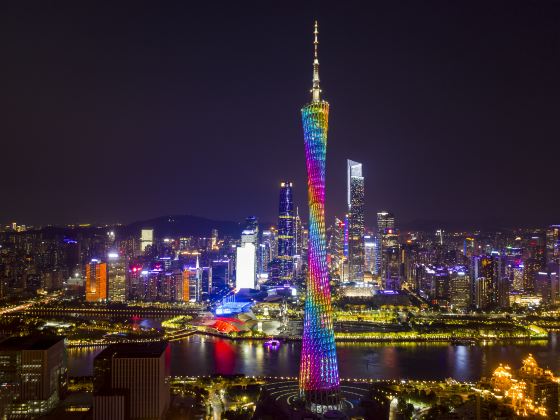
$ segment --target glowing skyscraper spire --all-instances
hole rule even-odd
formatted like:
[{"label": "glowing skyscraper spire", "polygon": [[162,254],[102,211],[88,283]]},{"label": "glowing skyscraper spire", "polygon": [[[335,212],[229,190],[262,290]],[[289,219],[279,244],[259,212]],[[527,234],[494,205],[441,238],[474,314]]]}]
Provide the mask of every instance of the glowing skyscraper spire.
[{"label": "glowing skyscraper spire", "polygon": [[311,91],[312,95],[312,102],[320,102],[320,95],[321,91],[320,87],[319,68],[318,51],[318,47],[319,43],[318,38],[319,31],[318,30],[318,23],[319,22],[315,21],[314,32],[314,50],[313,73],[313,86]]},{"label": "glowing skyscraper spire", "polygon": [[305,400],[307,407],[313,411],[321,413],[330,410],[340,408],[340,387],[332,318],[331,297],[326,257],[325,212],[325,178],[329,103],[320,99],[318,48],[318,25],[315,21],[312,101],[302,108],[302,112],[308,181],[309,222],[308,263],[307,287],[304,314],[304,320],[299,384],[300,394]]}]

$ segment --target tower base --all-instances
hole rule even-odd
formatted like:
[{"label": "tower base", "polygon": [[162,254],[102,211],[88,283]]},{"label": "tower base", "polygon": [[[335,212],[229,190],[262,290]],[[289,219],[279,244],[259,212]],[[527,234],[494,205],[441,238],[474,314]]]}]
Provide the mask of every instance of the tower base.
[{"label": "tower base", "polygon": [[310,411],[317,414],[323,414],[329,411],[333,411],[334,410],[339,411],[343,409],[343,404],[340,397],[340,392],[338,388],[333,390],[310,390],[308,391],[300,390],[300,397],[305,403],[305,407]]}]

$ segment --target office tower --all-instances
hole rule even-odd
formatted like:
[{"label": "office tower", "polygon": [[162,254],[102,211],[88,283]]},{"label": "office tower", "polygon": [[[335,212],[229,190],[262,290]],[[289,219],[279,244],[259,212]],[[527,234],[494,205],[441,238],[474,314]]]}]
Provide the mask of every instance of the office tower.
[{"label": "office tower", "polygon": [[247,242],[236,248],[236,289],[238,290],[244,288],[254,289],[256,276],[255,267],[256,253],[254,244],[250,242]]},{"label": "office tower", "polygon": [[253,216],[246,217],[245,226],[241,234],[241,244],[242,248],[245,244],[252,244],[255,254],[254,259],[254,269],[255,277],[258,269],[259,262],[257,256],[257,251],[259,247],[259,230],[257,218]]},{"label": "office tower", "polygon": [[108,300],[115,302],[124,302],[126,299],[126,269],[127,267],[125,259],[115,252],[110,252],[108,255],[108,260],[107,264],[108,270]]},{"label": "office tower", "polygon": [[187,302],[191,301],[191,296],[190,292],[191,284],[191,277],[194,277],[191,272],[191,271],[186,268],[185,267],[182,271],[181,275],[182,279],[181,290],[181,299],[183,302]]},{"label": "office tower", "polygon": [[258,243],[258,237],[259,231],[258,222],[257,218],[253,216],[246,217],[245,226],[242,232],[241,237],[241,243],[253,243],[256,247]]},{"label": "office tower", "polygon": [[344,243],[343,250],[344,256],[347,260],[348,259],[349,249],[349,216],[350,215],[346,214],[344,220]]},{"label": "office tower", "polygon": [[211,261],[210,265],[211,271],[211,277],[212,291],[217,292],[229,289],[230,283],[230,268],[231,260],[225,257],[219,260],[215,260]]},{"label": "office tower", "polygon": [[294,228],[295,242],[294,240],[295,246],[295,252],[294,250],[295,255],[303,255],[304,242],[303,225],[300,218],[299,213],[299,208],[296,207],[296,212],[294,218]]},{"label": "office tower", "polygon": [[144,344],[112,344],[96,356],[94,360],[94,381],[93,420],[120,419],[163,419],[170,403],[170,389],[166,379],[168,352],[168,344],[163,342]]},{"label": "office tower", "polygon": [[292,282],[293,278],[294,270],[293,260],[295,252],[295,235],[294,212],[292,186],[292,182],[282,182],[280,191],[279,200],[278,235],[278,257],[280,264],[279,280],[283,282]]},{"label": "office tower", "polygon": [[469,260],[474,256],[476,255],[475,241],[474,238],[467,237],[464,241],[463,248],[463,254],[466,259]]},{"label": "office tower", "polygon": [[399,290],[401,283],[401,261],[400,248],[397,231],[393,228],[386,228],[381,233],[381,274],[384,288],[391,290]]},{"label": "office tower", "polygon": [[12,337],[0,342],[0,419],[35,418],[47,413],[57,405],[67,388],[67,371],[64,338],[51,336],[28,336],[24,337]]},{"label": "office tower", "polygon": [[414,289],[417,289],[416,284],[416,266],[419,259],[419,245],[411,240],[407,240],[404,244],[402,244],[400,249],[401,261],[401,276],[408,286]]},{"label": "office tower", "polygon": [[202,296],[201,285],[201,275],[200,268],[197,260],[197,266],[184,266],[182,270],[182,301],[196,302],[200,301]]},{"label": "office tower", "polygon": [[432,282],[432,302],[437,305],[445,307],[448,306],[450,299],[450,274],[446,267],[438,267],[435,271]]},{"label": "office tower", "polygon": [[559,269],[558,264],[550,263],[545,269],[536,273],[535,280],[535,293],[542,297],[542,303],[548,305],[554,305],[560,302],[560,292]]},{"label": "office tower", "polygon": [[490,285],[490,281],[484,277],[479,277],[474,280],[474,289],[475,305],[477,309],[485,310],[490,306],[491,302],[491,295],[490,297],[491,290]]},{"label": "office tower", "polygon": [[450,302],[451,308],[463,311],[467,310],[470,305],[470,281],[466,267],[458,266],[452,268],[450,271]]},{"label": "office tower", "polygon": [[496,302],[498,307],[503,309],[504,308],[508,308],[510,305],[510,301],[509,297],[510,291],[510,279],[502,274],[497,277],[497,286],[496,295],[497,299]]},{"label": "office tower", "polygon": [[269,265],[276,257],[278,250],[277,240],[276,235],[276,230],[273,228],[267,230],[263,230],[262,235],[261,241],[259,245],[258,251],[258,274],[262,276],[264,274],[269,274]]},{"label": "office tower", "polygon": [[331,276],[341,278],[342,265],[343,265],[345,259],[344,254],[344,222],[335,217],[334,224],[330,228],[327,250],[329,257]]},{"label": "office tower", "polygon": [[367,234],[369,235],[364,235],[364,269],[368,272],[373,273],[375,269],[375,265],[376,251],[377,244],[375,236],[371,234]]},{"label": "office tower", "polygon": [[315,29],[313,75],[312,101],[303,107],[302,112],[308,181],[309,219],[308,266],[306,297],[304,307],[304,316],[299,384],[300,394],[309,409],[320,413],[340,407],[340,385],[332,319],[331,296],[327,267],[326,254],[325,219],[325,170],[329,104],[320,98],[318,47],[318,26],[315,22]]},{"label": "office tower", "polygon": [[560,225],[552,225],[547,228],[546,234],[546,263],[560,263]]},{"label": "office tower", "polygon": [[130,264],[128,268],[128,274],[126,278],[126,299],[134,301],[135,300],[143,300],[143,290],[142,277],[143,265],[136,261]]},{"label": "office tower", "polygon": [[216,229],[212,229],[211,234],[211,246],[212,250],[217,250],[218,248],[218,230]]},{"label": "office tower", "polygon": [[103,263],[96,259],[92,259],[89,264],[86,265],[86,302],[92,302],[103,301],[107,299],[107,295],[108,291],[107,286],[107,264]]},{"label": "office tower", "polygon": [[535,279],[538,272],[545,269],[546,265],[546,249],[545,240],[539,236],[534,236],[527,242],[524,263],[524,287],[526,291],[532,291],[535,287]]},{"label": "office tower", "polygon": [[145,254],[147,247],[152,247],[154,243],[154,230],[152,229],[142,229],[141,231],[140,244],[140,251]]},{"label": "office tower", "polygon": [[523,274],[524,270],[524,265],[522,263],[514,265],[510,268],[512,281],[512,286],[514,290],[519,291],[523,290],[524,286],[524,278]]},{"label": "office tower", "polygon": [[386,230],[384,229],[394,229],[395,227],[395,218],[393,214],[389,212],[385,211],[381,211],[377,213],[377,223],[378,233],[381,234]]},{"label": "office tower", "polygon": [[203,299],[206,298],[208,294],[212,293],[212,287],[213,289],[212,280],[212,269],[210,265],[205,267],[200,267],[199,272],[200,270],[200,280],[201,294],[204,294]]},{"label": "office tower", "polygon": [[348,254],[349,276],[350,281],[363,281],[364,261],[364,244],[363,240],[364,234],[364,178],[362,175],[362,164],[351,160],[347,160],[347,195],[348,217],[349,226],[348,227]]},{"label": "office tower", "polygon": [[373,238],[375,244],[374,249],[374,265],[372,273],[376,276],[381,276],[382,272],[382,243],[379,235],[375,235]]},{"label": "office tower", "polygon": [[473,268],[474,280],[482,276],[485,280],[485,286],[488,294],[487,298],[488,300],[487,305],[498,305],[499,295],[500,289],[503,294],[503,287],[501,290],[499,286],[500,271],[501,265],[498,253],[491,253],[493,254],[473,257]]}]

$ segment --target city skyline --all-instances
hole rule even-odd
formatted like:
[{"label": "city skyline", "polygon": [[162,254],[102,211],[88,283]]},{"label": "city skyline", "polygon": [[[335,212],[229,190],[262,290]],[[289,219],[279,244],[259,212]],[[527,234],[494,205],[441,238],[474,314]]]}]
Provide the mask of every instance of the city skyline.
[{"label": "city skyline", "polygon": [[6,117],[0,135],[7,138],[0,180],[6,199],[0,209],[0,419],[153,420],[195,419],[280,420],[560,418],[560,236],[556,110],[560,110],[560,35],[560,2],[492,2],[350,5],[334,3],[305,4],[296,16],[288,5],[243,4],[216,6],[172,4],[65,5],[63,0],[29,10],[15,6],[0,15],[0,28],[7,30],[5,94],[0,98]]},{"label": "city skyline", "polygon": [[[226,6],[214,16],[201,6],[198,23],[179,5],[153,11],[138,3],[134,9],[114,7],[109,10],[124,19],[107,20],[102,5],[85,14],[80,8],[38,9],[36,16],[17,20],[20,5],[4,13],[4,28],[13,40],[8,53],[2,108],[12,117],[2,129],[6,155],[24,158],[10,160],[1,168],[0,185],[8,198],[0,214],[3,225],[14,220],[24,224],[125,223],[167,214],[192,214],[219,220],[241,220],[250,213],[267,222],[276,220],[275,187],[284,178],[294,182],[294,203],[303,209],[305,179],[296,109],[303,100],[306,49],[299,41],[316,16],[329,31],[324,56],[329,97],[338,105],[331,112],[338,117],[330,136],[338,140],[332,148],[327,175],[327,220],[345,213],[345,160],[351,157],[363,163],[366,185],[366,225],[374,225],[375,212],[387,207],[404,223],[422,219],[476,225],[498,220],[502,226],[552,224],[560,202],[555,190],[554,157],[557,153],[555,114],[559,87],[556,75],[560,61],[554,23],[560,14],[557,5],[545,1],[537,7],[515,2],[448,6],[437,2],[423,6],[369,5],[359,12],[344,7],[334,8],[305,6],[298,17],[277,16],[260,7],[240,17],[242,24],[228,22],[230,12]],[[225,124],[209,124],[217,100],[229,106],[229,111],[221,114]],[[257,109],[265,97],[271,99],[272,111]],[[95,171],[84,171],[83,159],[94,159]],[[279,130],[262,141],[262,135],[270,125]],[[238,199],[252,193],[263,199],[247,201]],[[103,24],[104,32],[89,31],[98,21]],[[235,202],[227,212],[219,203]],[[255,165],[240,165],[241,160],[252,160]]]}]

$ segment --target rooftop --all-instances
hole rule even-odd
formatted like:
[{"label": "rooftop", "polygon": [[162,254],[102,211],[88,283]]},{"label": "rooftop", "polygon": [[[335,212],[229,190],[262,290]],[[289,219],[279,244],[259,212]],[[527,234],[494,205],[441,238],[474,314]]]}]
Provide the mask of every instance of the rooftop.
[{"label": "rooftop", "polygon": [[0,351],[14,351],[29,350],[46,350],[53,346],[59,342],[64,340],[64,337],[45,335],[30,335],[32,336],[16,337],[10,337],[0,343]]},{"label": "rooftop", "polygon": [[156,342],[154,343],[131,343],[113,344],[109,346],[97,355],[95,359],[122,358],[159,358],[166,350],[168,346],[167,342]]}]

